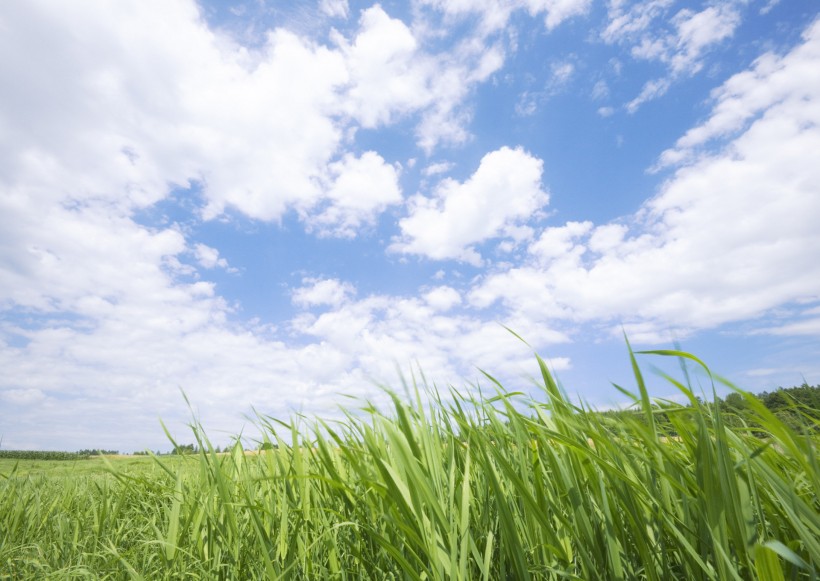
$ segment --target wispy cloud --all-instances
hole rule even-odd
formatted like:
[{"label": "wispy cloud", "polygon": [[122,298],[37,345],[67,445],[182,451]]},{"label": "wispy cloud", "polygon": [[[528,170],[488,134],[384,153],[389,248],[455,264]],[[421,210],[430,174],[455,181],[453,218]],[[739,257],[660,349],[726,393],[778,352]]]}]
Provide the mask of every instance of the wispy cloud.
[{"label": "wispy cloud", "polygon": [[701,70],[709,52],[731,37],[741,22],[741,3],[730,1],[708,6],[699,11],[686,8],[671,13],[673,3],[668,0],[657,0],[629,3],[618,0],[609,3],[609,23],[601,34],[603,41],[629,47],[631,56],[635,59],[661,63],[667,67],[667,75],[646,82],[638,95],[627,104],[626,109],[632,113],[645,103],[661,96],[679,79],[692,76]]}]

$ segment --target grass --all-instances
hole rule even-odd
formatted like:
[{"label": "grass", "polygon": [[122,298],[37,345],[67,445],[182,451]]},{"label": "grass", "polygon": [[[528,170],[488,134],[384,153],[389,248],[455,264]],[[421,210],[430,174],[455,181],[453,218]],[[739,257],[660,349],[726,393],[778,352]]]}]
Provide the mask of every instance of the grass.
[{"label": "grass", "polygon": [[[152,458],[145,456],[129,456],[107,457],[98,456],[86,459],[70,460],[16,460],[0,458],[0,478],[8,475],[16,469],[16,477],[32,477],[45,476],[55,478],[72,478],[88,476],[100,476],[110,474],[112,468],[119,472],[126,472],[157,473],[160,469]],[[162,459],[167,465],[183,462],[183,458],[170,456]]]},{"label": "grass", "polygon": [[[544,394],[538,401],[507,391],[488,375],[497,392],[486,399],[451,391],[442,398],[433,390],[417,389],[409,402],[393,394],[389,412],[366,405],[338,422],[258,418],[269,449],[247,456],[238,444],[230,454],[216,454],[198,423],[192,426],[200,453],[189,457],[137,459],[148,464],[108,463],[104,472],[50,472],[0,466],[0,578],[262,579],[815,579],[820,561],[820,481],[816,439],[786,426],[752,396],[744,394],[764,439],[741,427],[728,428],[718,407],[702,404],[687,386],[667,377],[689,401],[689,406],[651,402],[635,357],[630,351],[635,373],[634,401],[641,414],[614,419],[569,402],[541,360]],[[671,438],[654,420],[663,412],[676,433]],[[679,352],[655,352],[696,360]]]}]

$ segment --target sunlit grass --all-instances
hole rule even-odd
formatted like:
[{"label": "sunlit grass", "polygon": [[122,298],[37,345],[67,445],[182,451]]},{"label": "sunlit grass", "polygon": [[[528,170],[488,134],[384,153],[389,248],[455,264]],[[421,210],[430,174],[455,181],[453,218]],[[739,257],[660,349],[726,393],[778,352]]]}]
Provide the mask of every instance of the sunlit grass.
[{"label": "sunlit grass", "polygon": [[[192,426],[200,453],[192,457],[140,459],[140,466],[111,463],[108,472],[58,477],[3,470],[0,479],[0,575],[12,578],[68,578],[349,579],[814,579],[820,560],[820,483],[815,440],[788,427],[750,395],[746,399],[753,412],[757,431],[727,427],[718,407],[702,404],[687,386],[669,378],[690,405],[652,403],[633,355],[635,375],[634,400],[642,413],[617,419],[575,405],[563,395],[542,361],[544,395],[538,400],[507,392],[495,382],[493,396],[481,399],[452,390],[442,396],[422,386],[407,400],[391,394],[390,411],[369,406],[346,413],[343,422],[286,422],[260,417],[266,451],[246,456],[238,442],[230,454],[217,455],[199,425]],[[664,412],[676,434],[670,438],[654,420]]]}]

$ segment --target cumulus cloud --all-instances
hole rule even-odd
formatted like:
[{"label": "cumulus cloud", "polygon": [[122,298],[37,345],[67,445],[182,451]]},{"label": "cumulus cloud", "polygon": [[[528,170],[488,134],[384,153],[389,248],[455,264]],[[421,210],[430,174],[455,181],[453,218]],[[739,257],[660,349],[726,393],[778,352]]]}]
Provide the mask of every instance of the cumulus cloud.
[{"label": "cumulus cloud", "polygon": [[664,167],[690,160],[699,148],[716,139],[730,136],[747,127],[749,123],[772,107],[778,105],[776,111],[785,108],[801,110],[800,101],[811,101],[816,98],[817,87],[820,83],[820,72],[817,67],[817,53],[820,35],[820,20],[813,23],[803,34],[804,43],[783,56],[768,52],[755,60],[751,69],[732,76],[729,80],[712,92],[713,110],[707,121],[691,129],[676,142],[675,146],[661,154],[658,167]]},{"label": "cumulus cloud", "polygon": [[218,250],[204,244],[198,243],[194,247],[194,253],[199,264],[207,269],[218,268],[228,269],[229,267],[227,260],[220,257]]},{"label": "cumulus cloud", "polygon": [[[395,376],[395,366],[418,362],[426,375],[442,382],[452,381],[469,373],[478,363],[503,375],[515,377],[527,373],[534,375],[536,371],[529,348],[494,321],[486,321],[463,314],[455,314],[447,312],[458,303],[459,293],[450,287],[436,287],[418,297],[374,295],[347,302],[316,317],[302,317],[295,320],[296,330],[321,342],[341,349],[351,367],[368,370],[374,379],[382,380]],[[560,332],[537,327],[529,322],[512,318],[504,321],[541,346],[565,342],[568,338]],[[565,358],[556,358],[558,369],[564,369],[571,363]]]},{"label": "cumulus cloud", "polygon": [[[711,116],[678,142],[682,150],[725,134],[728,127],[737,133],[731,141],[679,168],[658,193],[625,223],[595,225],[573,222],[544,230],[530,245],[531,263],[490,272],[469,294],[470,303],[482,308],[499,300],[512,312],[543,320],[612,321],[614,333],[626,328],[645,340],[655,340],[671,329],[682,335],[697,329],[714,328],[726,322],[755,319],[782,305],[820,301],[820,269],[814,257],[820,253],[820,240],[814,218],[820,214],[820,166],[813,160],[820,147],[820,77],[810,72],[820,68],[820,26],[815,23],[808,29],[801,44],[784,56],[765,55],[750,71],[731,78],[714,93],[717,99]],[[814,333],[815,320],[779,325],[782,333]]]},{"label": "cumulus cloud", "polygon": [[435,64],[429,59],[424,59],[418,43],[411,30],[402,21],[388,16],[381,7],[375,6],[364,11],[360,19],[360,29],[353,41],[349,42],[340,34],[336,33],[336,41],[345,55],[352,81],[348,93],[347,107],[349,113],[360,121],[363,127],[371,128],[389,122],[393,116],[421,108],[429,104],[433,96],[430,85]]},{"label": "cumulus cloud", "polygon": [[343,283],[336,279],[325,279],[307,278],[302,281],[305,286],[298,288],[293,292],[292,299],[295,304],[305,307],[322,306],[326,306],[337,307],[346,302],[349,297],[355,294],[355,287],[349,283]]},{"label": "cumulus cloud", "polygon": [[548,202],[548,196],[541,186],[542,162],[521,149],[504,147],[483,157],[476,172],[463,183],[448,178],[439,183],[433,197],[417,196],[411,199],[409,215],[398,222],[403,235],[390,246],[393,252],[422,255],[435,260],[454,259],[480,265],[482,258],[473,246],[490,239],[508,236],[516,237],[521,231],[515,228],[527,221]]},{"label": "cumulus cloud", "polygon": [[592,227],[592,222],[569,222],[564,226],[545,229],[536,241],[529,246],[529,252],[536,256],[541,261],[549,261],[557,259],[567,260],[573,257],[573,251],[577,239],[590,231]]},{"label": "cumulus cloud", "polygon": [[[308,402],[316,412],[336,404],[322,395],[341,390],[354,395],[373,391],[359,366],[366,362],[365,348],[386,345],[372,353],[387,360],[421,333],[391,343],[377,333],[359,352],[355,338],[333,344],[322,317],[337,311],[338,321],[386,317],[389,310],[366,306],[358,319],[353,287],[334,279],[306,280],[292,297],[297,308],[325,310],[318,318],[306,311],[280,331],[297,333],[299,341],[285,345],[274,326],[236,320],[237,307],[218,294],[214,269],[230,267],[218,248],[196,242],[191,224],[145,218],[169,197],[208,221],[234,211],[257,221],[277,221],[290,212],[319,235],[350,237],[371,225],[385,208],[401,200],[397,168],[373,150],[352,151],[357,128],[418,115],[411,121],[443,120],[463,136],[455,111],[471,88],[500,66],[501,53],[476,46],[455,55],[414,55],[424,82],[421,102],[401,88],[414,87],[416,68],[401,69],[404,48],[394,45],[389,59],[369,63],[346,49],[373,38],[413,43],[379,7],[369,12],[345,43],[326,45],[283,29],[271,30],[259,47],[247,48],[207,26],[194,2],[148,2],[80,2],[67,6],[37,1],[0,7],[0,77],[15,80],[0,88],[0,307],[4,311],[0,333],[4,430],[33,434],[46,422],[65,446],[115,448],[143,441],[159,415],[178,428],[189,418],[179,416],[179,387],[187,391],[209,425],[237,432],[237,418],[253,404],[281,415]],[[432,132],[418,131],[429,147],[448,137],[445,123]],[[413,352],[443,361],[446,356],[434,351],[442,340]],[[397,313],[381,333],[398,331],[404,319]],[[419,298],[406,313],[420,312],[434,308]],[[381,77],[399,83],[384,94],[376,83]],[[446,320],[428,332],[448,337]],[[368,98],[357,91],[361,84],[375,90]],[[326,4],[339,17],[342,3]],[[38,446],[35,435],[18,445]]]},{"label": "cumulus cloud", "polygon": [[477,39],[468,39],[441,53],[429,53],[422,48],[415,32],[401,20],[390,17],[378,4],[362,12],[359,31],[351,41],[337,32],[332,37],[344,57],[349,74],[349,82],[344,93],[343,110],[365,128],[375,128],[413,114],[420,114],[420,120],[416,129],[417,143],[429,153],[440,143],[461,143],[470,136],[465,127],[470,118],[469,112],[459,110],[458,106],[476,85],[486,80],[503,65],[504,53],[498,44],[487,44]]},{"label": "cumulus cloud", "polygon": [[[466,140],[469,115],[458,108],[473,86],[487,79],[504,61],[499,48],[466,44],[453,53],[425,54],[410,29],[378,6],[365,10],[350,39],[337,32],[328,47],[284,29],[271,30],[260,47],[249,49],[206,27],[194,2],[178,2],[171,7],[149,1],[104,7],[89,2],[62,9],[36,2],[3,10],[9,33],[1,39],[0,67],[5,77],[19,79],[2,91],[4,136],[0,148],[3,179],[37,184],[53,198],[104,199],[128,209],[149,206],[166,197],[172,186],[198,186],[205,202],[201,215],[208,220],[234,210],[256,220],[277,221],[291,209],[320,234],[349,237],[399,198],[394,169],[375,151],[355,156],[345,150],[356,127],[373,128],[416,114],[418,139],[429,152],[440,142]],[[373,168],[380,183],[372,188],[354,186],[356,175]],[[18,54],[27,54],[27,66],[21,70]]]},{"label": "cumulus cloud", "polygon": [[364,225],[372,225],[378,215],[388,206],[402,201],[401,191],[398,181],[398,172],[395,166],[387,164],[381,156],[372,151],[367,151],[359,157],[347,153],[340,161],[330,164],[329,171],[332,181],[326,192],[327,206],[320,211],[314,211],[307,215],[305,219],[309,226],[318,229],[320,233],[350,238],[354,237]]},{"label": "cumulus cloud", "polygon": [[423,294],[425,300],[435,311],[447,311],[462,302],[461,296],[459,292],[451,287],[447,286],[439,286]]}]

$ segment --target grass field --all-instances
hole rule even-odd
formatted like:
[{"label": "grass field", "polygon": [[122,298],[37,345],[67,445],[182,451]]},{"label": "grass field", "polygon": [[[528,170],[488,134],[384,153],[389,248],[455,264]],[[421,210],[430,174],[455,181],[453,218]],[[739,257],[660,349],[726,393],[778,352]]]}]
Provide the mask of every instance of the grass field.
[{"label": "grass field", "polygon": [[[147,456],[130,456],[125,455],[117,457],[97,457],[86,459],[64,461],[54,460],[27,460],[19,461],[8,459],[0,458],[0,475],[8,476],[16,466],[16,477],[36,477],[43,476],[55,478],[74,478],[90,476],[102,476],[110,473],[112,466],[116,471],[150,473],[160,470],[155,461]],[[166,463],[179,462],[183,459],[172,458],[162,458]]]},{"label": "grass field", "polygon": [[[92,459],[74,462],[0,462],[0,578],[262,579],[815,579],[820,565],[820,480],[816,437],[788,428],[752,396],[745,396],[755,418],[757,435],[741,427],[728,428],[718,408],[701,403],[685,384],[675,384],[690,402],[687,406],[651,403],[632,354],[635,373],[634,399],[640,414],[616,419],[575,406],[563,396],[542,362],[544,393],[538,401],[497,388],[493,396],[482,400],[448,391],[446,399],[422,388],[410,403],[394,395],[392,410],[380,411],[366,406],[339,422],[294,425],[263,417],[259,420],[271,449],[249,456],[238,445],[231,454],[215,455],[200,427],[192,426],[201,453],[186,457]],[[663,428],[655,420],[662,412],[669,421]]]}]

